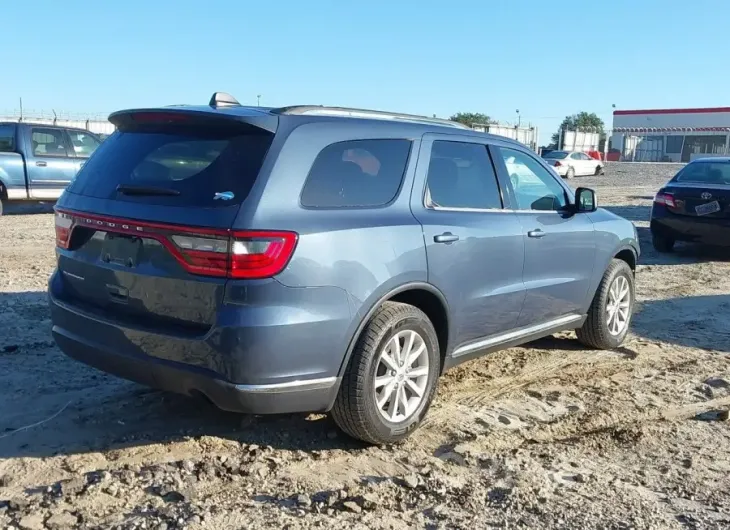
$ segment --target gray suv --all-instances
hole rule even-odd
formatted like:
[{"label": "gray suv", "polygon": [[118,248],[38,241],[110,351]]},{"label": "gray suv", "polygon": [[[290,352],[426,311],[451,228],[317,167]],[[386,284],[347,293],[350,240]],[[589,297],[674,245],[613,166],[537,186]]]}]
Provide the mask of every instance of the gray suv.
[{"label": "gray suv", "polygon": [[470,130],[452,122],[409,115],[316,106],[277,108],[244,107],[227,94],[215,93],[208,106],[186,106],[122,111],[109,117],[118,129],[96,150],[56,205],[57,269],[48,282],[54,339],[67,355],[100,369],[156,388],[205,397],[222,409],[258,414],[328,411],[347,434],[371,443],[400,442],[419,425],[433,400],[440,374],[462,362],[563,330],[577,330],[578,339],[588,346],[606,349],[619,347],[628,332],[634,301],[634,272],[640,251],[633,224],[597,207],[594,192],[581,187],[574,193],[539,157],[515,141]]}]

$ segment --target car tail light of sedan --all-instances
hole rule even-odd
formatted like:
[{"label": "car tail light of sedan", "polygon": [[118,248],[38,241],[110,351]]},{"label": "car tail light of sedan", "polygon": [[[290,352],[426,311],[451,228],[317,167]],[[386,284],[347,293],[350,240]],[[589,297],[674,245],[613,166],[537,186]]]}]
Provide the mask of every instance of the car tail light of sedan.
[{"label": "car tail light of sedan", "polygon": [[654,198],[654,202],[658,204],[662,204],[671,208],[676,208],[675,196],[671,193],[667,193],[663,191],[659,191]]},{"label": "car tail light of sedan", "polygon": [[561,167],[562,165],[560,161],[555,161],[554,163],[554,167]]}]

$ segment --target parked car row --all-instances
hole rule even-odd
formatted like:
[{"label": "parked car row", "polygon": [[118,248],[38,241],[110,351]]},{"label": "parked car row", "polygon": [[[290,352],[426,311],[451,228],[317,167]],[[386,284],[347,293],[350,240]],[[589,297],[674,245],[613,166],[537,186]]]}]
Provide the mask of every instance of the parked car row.
[{"label": "parked car row", "polygon": [[301,106],[272,109],[242,106],[228,95],[216,93],[208,106],[126,110],[109,117],[118,129],[86,163],[55,206],[57,269],[48,282],[54,340],[67,355],[100,369],[148,385],[191,395],[203,395],[222,409],[258,414],[329,411],[346,434],[374,444],[402,441],[419,425],[431,405],[441,373],[467,360],[564,330],[577,330],[578,339],[590,347],[609,349],[621,345],[629,329],[634,301],[634,272],[640,251],[634,224],[598,207],[592,189],[571,189],[543,160],[517,141],[478,132],[444,120],[355,109]]}]

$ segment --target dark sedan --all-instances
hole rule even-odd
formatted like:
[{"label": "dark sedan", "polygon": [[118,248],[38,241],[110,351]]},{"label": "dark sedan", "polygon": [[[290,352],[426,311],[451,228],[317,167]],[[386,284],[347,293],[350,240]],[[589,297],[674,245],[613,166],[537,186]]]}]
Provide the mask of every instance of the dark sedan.
[{"label": "dark sedan", "polygon": [[651,231],[654,248],[660,252],[671,252],[676,241],[684,241],[695,242],[709,245],[730,246],[730,157],[697,159],[686,166],[659,191],[654,200],[651,217]]}]

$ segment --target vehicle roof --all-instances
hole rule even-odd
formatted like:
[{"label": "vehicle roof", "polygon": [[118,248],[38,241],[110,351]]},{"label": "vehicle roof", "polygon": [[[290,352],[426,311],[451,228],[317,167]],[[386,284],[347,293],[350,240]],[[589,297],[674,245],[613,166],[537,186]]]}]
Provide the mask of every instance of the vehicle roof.
[{"label": "vehicle roof", "polygon": [[697,159],[691,161],[690,163],[704,162],[719,162],[730,163],[730,156],[724,156],[720,157],[709,157],[695,158]]},{"label": "vehicle roof", "polygon": [[[189,112],[213,115],[246,121],[250,119],[258,120],[265,119],[294,120],[303,123],[325,121],[346,122],[360,124],[364,127],[373,128],[407,127],[413,130],[413,134],[433,133],[454,134],[484,138],[490,138],[496,141],[513,144],[525,148],[524,144],[507,137],[481,132],[456,123],[422,116],[409,115],[364,109],[349,109],[345,108],[308,105],[289,106],[280,108],[237,105],[233,106],[187,105],[174,105],[165,107],[128,109],[116,112],[110,115],[111,120],[118,115],[139,112]],[[356,115],[310,114],[293,112],[297,109],[351,112]]]},{"label": "vehicle roof", "polygon": [[79,131],[87,133],[98,136],[100,134],[82,128],[63,125],[57,125],[28,121],[17,122],[15,121],[0,121],[0,125],[26,125],[39,127],[56,128]]}]

